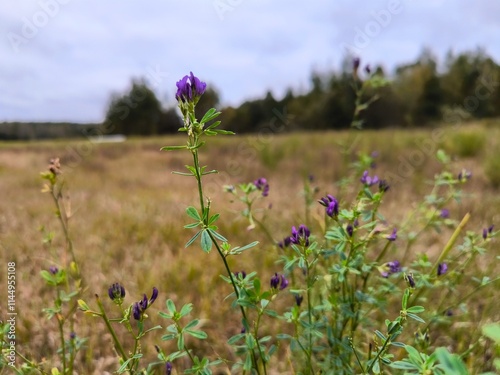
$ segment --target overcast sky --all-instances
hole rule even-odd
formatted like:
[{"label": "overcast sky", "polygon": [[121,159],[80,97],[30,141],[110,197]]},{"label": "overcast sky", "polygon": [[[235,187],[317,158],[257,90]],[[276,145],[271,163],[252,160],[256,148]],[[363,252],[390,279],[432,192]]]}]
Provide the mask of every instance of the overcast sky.
[{"label": "overcast sky", "polygon": [[100,0],[39,0],[35,1],[1,1],[0,10],[0,121],[55,121],[100,122],[103,118],[112,92],[124,92],[129,86],[132,77],[145,77],[164,104],[173,104],[176,82],[191,71],[219,91],[223,104],[237,105],[245,100],[263,96],[270,89],[278,100],[287,87],[303,91],[308,88],[311,72],[339,69],[342,58],[350,51],[360,56],[364,63],[381,64],[390,72],[399,64],[415,61],[424,47],[430,47],[441,62],[449,48],[458,53],[482,47],[496,62],[500,63],[500,0],[318,0],[309,2],[292,0],[150,0],[146,1]]}]

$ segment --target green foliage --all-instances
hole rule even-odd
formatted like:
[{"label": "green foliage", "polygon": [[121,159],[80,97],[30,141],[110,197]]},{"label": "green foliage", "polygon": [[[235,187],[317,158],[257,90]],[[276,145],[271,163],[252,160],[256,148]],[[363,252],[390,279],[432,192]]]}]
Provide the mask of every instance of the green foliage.
[{"label": "green foliage", "polygon": [[477,131],[469,130],[463,131],[459,130],[459,131],[453,134],[448,144],[449,152],[463,158],[476,156],[483,151],[486,143],[486,137],[484,133]]},{"label": "green foliage", "polygon": [[497,149],[488,154],[485,164],[485,173],[491,185],[495,188],[500,188],[500,151]]}]

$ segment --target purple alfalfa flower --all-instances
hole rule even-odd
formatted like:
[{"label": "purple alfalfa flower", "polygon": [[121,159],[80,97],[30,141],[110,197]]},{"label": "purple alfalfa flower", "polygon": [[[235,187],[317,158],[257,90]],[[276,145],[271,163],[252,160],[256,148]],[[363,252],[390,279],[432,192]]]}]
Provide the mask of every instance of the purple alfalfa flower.
[{"label": "purple alfalfa flower", "polygon": [[394,228],[390,235],[386,236],[386,239],[390,241],[395,241],[397,238],[397,230],[398,229]]},{"label": "purple alfalfa flower", "polygon": [[485,228],[483,229],[482,234],[483,239],[485,240],[489,237],[488,236],[492,234],[494,227],[494,225],[489,226],[491,227]]},{"label": "purple alfalfa flower", "polygon": [[359,57],[354,57],[352,61],[353,69],[354,73],[355,71],[356,73],[359,68],[360,64],[361,61]]},{"label": "purple alfalfa flower", "polygon": [[371,73],[371,69],[369,64],[368,63],[365,67],[365,71],[368,75],[369,74]]},{"label": "purple alfalfa flower", "polygon": [[348,224],[346,227],[346,231],[349,237],[352,237],[353,235],[354,230],[354,226],[352,224]]},{"label": "purple alfalfa flower", "polygon": [[388,278],[390,276],[389,275],[401,272],[401,267],[399,261],[391,261],[386,263],[382,266],[380,270],[381,274],[384,278]]},{"label": "purple alfalfa flower", "polygon": [[189,76],[184,76],[181,80],[176,83],[177,88],[176,97],[177,101],[188,102],[197,102],[200,96],[205,92],[206,88],[206,83],[200,81],[191,71]]},{"label": "purple alfalfa flower", "polygon": [[388,191],[390,188],[390,186],[385,179],[383,179],[379,181],[379,191],[384,193]]},{"label": "purple alfalfa flower", "polygon": [[52,275],[56,275],[59,271],[57,267],[53,265],[49,267],[49,271]]},{"label": "purple alfalfa flower", "polygon": [[296,304],[299,308],[303,300],[303,296],[299,294],[294,294],[294,296],[296,303]]},{"label": "purple alfalfa flower", "polygon": [[289,284],[289,282],[285,277],[285,276],[281,274],[276,273],[271,277],[270,281],[270,285],[272,289],[277,289],[282,290],[286,288]]},{"label": "purple alfalfa flower", "polygon": [[135,320],[141,320],[145,311],[154,303],[158,296],[159,292],[157,288],[153,287],[152,295],[148,300],[148,298],[146,294],[144,294],[142,299],[139,301],[133,304],[132,310],[133,316]]},{"label": "purple alfalfa flower", "polygon": [[447,272],[448,268],[447,264],[443,262],[444,263],[439,263],[437,269],[437,276],[439,276],[443,275]]},{"label": "purple alfalfa flower", "polygon": [[465,182],[471,179],[472,175],[472,172],[464,169],[458,174],[457,179],[461,182]]},{"label": "purple alfalfa flower", "polygon": [[262,195],[263,197],[267,197],[269,193],[269,185],[266,178],[261,177],[253,182],[253,183],[258,190],[262,191]]},{"label": "purple alfalfa flower", "polygon": [[290,242],[297,245],[309,246],[309,244],[310,230],[303,224],[301,224],[298,229],[294,226],[292,228],[292,234],[290,237]]},{"label": "purple alfalfa flower", "polygon": [[135,302],[132,307],[132,314],[135,320],[139,320],[141,319],[142,313],[141,306],[140,308],[139,302]]},{"label": "purple alfalfa flower", "polygon": [[363,173],[362,177],[360,178],[360,182],[364,184],[365,186],[369,187],[375,184],[379,183],[379,179],[376,175],[372,177],[368,175],[370,174],[369,173],[366,169]]},{"label": "purple alfalfa flower", "polygon": [[165,374],[167,375],[171,375],[172,371],[172,369],[173,367],[171,362],[167,361],[165,367]]},{"label": "purple alfalfa flower", "polygon": [[326,197],[322,197],[318,202],[325,207],[326,207],[326,213],[329,217],[333,217],[338,215],[339,211],[339,204],[337,199],[333,196],[329,194],[328,193]]},{"label": "purple alfalfa flower", "polygon": [[407,284],[410,288],[415,288],[415,281],[413,277],[413,274],[410,273],[409,275],[404,274],[404,278]]},{"label": "purple alfalfa flower", "polygon": [[108,295],[115,303],[120,304],[123,302],[123,298],[125,297],[125,288],[119,283],[114,283],[109,287],[108,291]]},{"label": "purple alfalfa flower", "polygon": [[281,241],[276,245],[282,249],[283,249],[287,247],[291,244],[291,240],[290,236],[287,236]]},{"label": "purple alfalfa flower", "polygon": [[72,331],[70,334],[70,339],[73,340],[76,338],[76,333]]},{"label": "purple alfalfa flower", "polygon": [[246,276],[247,275],[245,271],[237,271],[239,272],[234,272],[234,276],[238,279],[244,279]]},{"label": "purple alfalfa flower", "polygon": [[442,219],[446,219],[449,218],[450,214],[449,215],[449,210],[445,208],[444,208],[440,210],[440,214],[439,215]]}]

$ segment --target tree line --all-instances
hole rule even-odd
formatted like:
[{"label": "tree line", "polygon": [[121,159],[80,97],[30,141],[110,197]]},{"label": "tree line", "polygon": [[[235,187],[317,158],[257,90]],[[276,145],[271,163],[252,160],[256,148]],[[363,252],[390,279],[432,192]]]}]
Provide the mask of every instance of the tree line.
[{"label": "tree line", "polygon": [[[365,128],[378,129],[389,127],[405,128],[431,125],[438,122],[500,117],[500,66],[482,49],[456,54],[448,53],[443,64],[439,65],[431,50],[424,49],[415,62],[398,66],[390,75],[380,66],[370,66],[365,60],[356,74],[356,79],[363,80],[375,75],[387,80],[391,83],[364,94],[378,97],[361,115]],[[338,70],[311,73],[309,89],[301,93],[290,87],[282,99],[277,99],[268,91],[261,99],[246,101],[239,106],[222,108],[221,120],[224,128],[239,133],[255,132],[281,121],[280,130],[336,130],[348,128],[352,121],[356,98],[352,59],[346,57]],[[120,134],[142,136],[175,133],[182,124],[176,105],[164,106],[144,79],[135,79],[126,93],[112,94],[103,124],[94,124],[109,134]],[[37,124],[5,123],[0,125],[0,139],[25,138],[70,137],[82,133],[82,129],[68,124],[53,126]],[[199,116],[212,107],[219,108],[219,93],[210,86],[196,107]],[[86,125],[85,132],[91,133],[92,125]]]}]

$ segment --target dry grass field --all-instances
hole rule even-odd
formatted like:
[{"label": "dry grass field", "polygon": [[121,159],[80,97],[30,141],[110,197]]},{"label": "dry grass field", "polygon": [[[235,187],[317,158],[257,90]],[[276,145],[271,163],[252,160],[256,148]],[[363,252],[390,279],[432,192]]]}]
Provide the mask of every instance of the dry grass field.
[{"label": "dry grass field", "polygon": [[[232,291],[218,276],[225,271],[215,253],[205,254],[197,246],[183,247],[193,232],[181,227],[191,220],[185,214],[186,207],[199,202],[194,179],[172,174],[172,170],[183,171],[191,156],[186,152],[159,152],[163,145],[184,144],[184,136],[180,135],[160,138],[133,139],[114,144],[68,141],[20,143],[0,143],[0,312],[4,314],[6,295],[4,270],[8,262],[16,262],[17,287],[16,306],[18,312],[17,335],[18,349],[38,361],[57,362],[58,335],[55,320],[47,320],[42,310],[53,299],[53,290],[44,284],[39,271],[65,263],[64,242],[50,197],[41,192],[43,183],[39,173],[46,169],[50,158],[59,157],[69,190],[71,206],[70,232],[86,286],[83,298],[90,304],[94,303],[94,294],[106,296],[109,285],[118,281],[126,287],[126,303],[132,303],[156,286],[161,296],[148,312],[154,324],[163,324],[156,313],[169,297],[179,305],[190,302],[194,304],[194,314],[202,318],[204,328],[213,339],[202,349],[210,355],[227,354],[226,339],[241,329],[238,317],[222,299]],[[306,176],[313,175],[318,199],[328,193],[338,196],[342,203],[351,198],[352,190],[340,190],[337,182],[349,172],[349,162],[355,161],[358,154],[378,152],[376,174],[390,181],[391,186],[381,210],[390,226],[399,225],[431,189],[429,182],[440,167],[434,156],[436,150],[442,148],[453,158],[452,169],[457,174],[464,168],[473,172],[473,177],[464,187],[465,195],[461,203],[449,205],[450,217],[459,221],[469,211],[472,215],[466,230],[479,231],[492,224],[500,226],[500,161],[500,123],[491,122],[451,128],[406,131],[396,130],[349,132],[274,134],[216,137],[201,149],[201,163],[221,173],[204,177],[206,191],[212,202],[212,212],[221,212],[220,231],[234,246],[260,240],[258,247],[229,261],[234,270],[258,271],[264,281],[282,267],[275,264],[280,250],[258,229],[247,231],[247,223],[240,213],[244,207],[223,190],[223,185],[247,182],[266,176],[270,184],[270,196],[258,202],[275,241],[280,240],[289,233],[291,226],[303,223],[306,218],[302,192]],[[458,324],[438,326],[431,334],[432,342],[462,353],[479,338],[479,327],[485,322],[499,320],[498,302],[500,290],[497,285],[482,291],[473,298],[473,305],[467,312],[463,311]],[[77,313],[77,335],[89,338],[84,354],[78,359],[80,374],[99,374],[117,369],[111,339],[98,319]],[[427,253],[432,258],[440,252],[454,229],[431,234],[412,247],[412,255]],[[473,266],[491,272],[490,278],[498,277],[498,241],[491,246],[492,251]],[[324,207],[314,204],[308,223],[312,232],[319,230],[323,222]],[[402,229],[390,255],[395,258],[406,248],[408,232],[416,228]],[[153,359],[156,354],[153,344],[168,348],[157,336],[142,348],[147,358]],[[471,360],[483,364],[488,355],[485,344],[474,351]],[[104,304],[112,309],[111,301],[105,299]],[[341,145],[348,151],[341,154]]]}]

